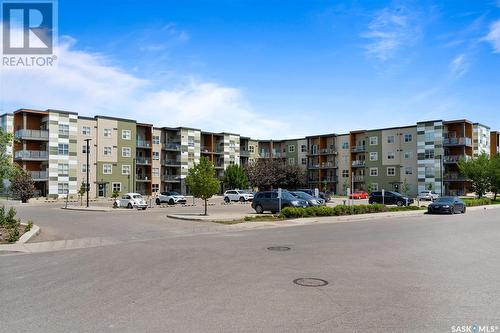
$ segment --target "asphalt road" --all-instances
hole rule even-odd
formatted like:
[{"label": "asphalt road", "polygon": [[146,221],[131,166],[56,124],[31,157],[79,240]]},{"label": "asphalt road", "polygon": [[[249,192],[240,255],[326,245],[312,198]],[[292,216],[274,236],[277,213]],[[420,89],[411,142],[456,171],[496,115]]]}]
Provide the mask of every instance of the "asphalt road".
[{"label": "asphalt road", "polygon": [[[0,297],[2,304],[0,315],[0,332],[452,332],[452,326],[481,325],[500,326],[500,240],[500,210],[471,211],[465,215],[408,217],[403,220],[393,219],[230,232],[225,230],[210,234],[189,234],[185,236],[125,242],[108,246],[54,252],[0,256]],[[153,231],[173,225],[159,217],[135,221],[138,226]],[[304,287],[293,284],[294,279],[310,277],[327,280],[329,284],[322,287]],[[99,231],[116,229],[120,220],[100,221],[98,215],[89,215],[90,219],[107,226]],[[291,251],[267,251],[268,246],[289,246]],[[130,223],[123,223],[120,230],[133,232]],[[84,227],[79,226],[72,231],[77,235]]]}]

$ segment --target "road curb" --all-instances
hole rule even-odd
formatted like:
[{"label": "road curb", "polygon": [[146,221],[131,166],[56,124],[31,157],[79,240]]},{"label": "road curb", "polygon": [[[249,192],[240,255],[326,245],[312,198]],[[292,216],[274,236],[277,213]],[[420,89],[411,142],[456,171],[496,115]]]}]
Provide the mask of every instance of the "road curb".
[{"label": "road curb", "polygon": [[[216,221],[225,220],[224,218],[220,219],[208,219],[200,218],[195,216],[191,217],[180,216],[173,214],[167,214],[166,217],[169,218],[179,220],[188,221],[207,222],[212,222]],[[234,220],[234,218],[230,218],[232,219],[226,219],[229,221]]]},{"label": "road curb", "polygon": [[[27,232],[23,234],[15,244],[23,244],[27,242],[32,238],[40,233],[41,229],[39,226],[35,225],[33,225],[31,229]],[[26,223],[22,223],[22,225],[27,225]]]},{"label": "road curb", "polygon": [[103,208],[92,208],[68,207],[61,207],[61,209],[66,210],[83,211],[91,211],[104,212],[108,212],[112,210],[113,209]]}]

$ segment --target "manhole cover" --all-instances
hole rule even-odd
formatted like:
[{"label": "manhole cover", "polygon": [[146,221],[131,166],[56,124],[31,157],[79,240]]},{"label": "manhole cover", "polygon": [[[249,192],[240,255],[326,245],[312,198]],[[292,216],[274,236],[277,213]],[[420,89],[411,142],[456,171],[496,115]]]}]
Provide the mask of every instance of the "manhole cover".
[{"label": "manhole cover", "polygon": [[291,249],[290,247],[282,246],[271,246],[273,247],[268,247],[267,250],[274,251],[287,251]]},{"label": "manhole cover", "polygon": [[296,279],[292,282],[294,283],[301,286],[310,287],[319,287],[328,285],[328,283],[326,280],[314,278],[298,278],[300,279]]}]

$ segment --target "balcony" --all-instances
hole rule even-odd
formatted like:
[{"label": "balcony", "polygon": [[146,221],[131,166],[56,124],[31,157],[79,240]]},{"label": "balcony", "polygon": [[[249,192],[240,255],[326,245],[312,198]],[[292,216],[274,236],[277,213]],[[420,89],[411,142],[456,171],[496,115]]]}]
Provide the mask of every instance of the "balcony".
[{"label": "balcony", "polygon": [[318,163],[312,163],[308,165],[308,168],[311,169],[318,169],[320,168],[320,164]]},{"label": "balcony", "polygon": [[458,173],[445,173],[443,176],[443,181],[448,182],[461,182],[468,181],[468,179],[464,176],[463,176]]},{"label": "balcony", "polygon": [[168,159],[164,160],[162,164],[166,166],[171,166],[180,167],[181,165],[181,161],[179,160],[175,160]]},{"label": "balcony", "polygon": [[353,182],[364,182],[364,176],[362,175],[355,175],[353,180],[355,181]]},{"label": "balcony", "polygon": [[334,149],[322,148],[324,149],[320,149],[319,153],[322,155],[327,155],[332,154],[336,155],[337,153],[338,152]]},{"label": "balcony", "polygon": [[356,160],[352,162],[352,166],[353,168],[360,167],[365,167],[365,161],[363,160]]},{"label": "balcony", "polygon": [[14,159],[23,160],[40,161],[44,161],[48,160],[48,153],[49,152],[45,151],[25,150],[15,151]]},{"label": "balcony", "polygon": [[161,178],[162,181],[165,182],[180,182],[181,180],[181,176],[179,175],[162,175]]},{"label": "balcony", "polygon": [[329,176],[331,177],[324,177],[326,178],[322,179],[322,182],[333,183],[338,182],[338,177],[334,176]]},{"label": "balcony", "polygon": [[443,145],[446,146],[472,146],[472,139],[468,137],[459,137],[455,138],[445,138],[443,141]]},{"label": "balcony", "polygon": [[337,165],[333,162],[325,162],[321,163],[321,168],[327,169],[332,168],[337,168]]},{"label": "balcony", "polygon": [[246,150],[242,150],[240,147],[240,156],[244,157],[248,157],[250,156],[250,152]]},{"label": "balcony", "polygon": [[359,145],[355,146],[350,150],[354,153],[356,153],[365,152],[366,148],[365,145]]},{"label": "balcony", "polygon": [[139,165],[151,165],[151,159],[142,157],[137,157],[136,160],[136,164]]},{"label": "balcony", "polygon": [[20,129],[22,130],[17,130],[15,133],[15,137],[19,139],[28,140],[33,140],[48,141],[49,137],[49,131],[47,130],[38,130],[24,129]]},{"label": "balcony", "polygon": [[48,172],[46,171],[30,171],[31,178],[35,181],[47,181],[48,179]]},{"label": "balcony", "polygon": [[470,160],[472,157],[468,155],[450,155],[448,156],[444,156],[443,161],[443,163],[448,164],[454,164],[458,163],[461,159]]},{"label": "balcony", "polygon": [[151,141],[141,140],[137,140],[136,143],[137,148],[151,148]]},{"label": "balcony", "polygon": [[180,151],[181,147],[181,145],[177,143],[167,143],[162,145],[162,149],[170,151]]},{"label": "balcony", "polygon": [[150,177],[143,175],[136,175],[135,179],[137,183],[138,182],[151,182],[151,177]]},{"label": "balcony", "polygon": [[222,163],[215,163],[214,165],[215,169],[224,169],[224,164]]}]

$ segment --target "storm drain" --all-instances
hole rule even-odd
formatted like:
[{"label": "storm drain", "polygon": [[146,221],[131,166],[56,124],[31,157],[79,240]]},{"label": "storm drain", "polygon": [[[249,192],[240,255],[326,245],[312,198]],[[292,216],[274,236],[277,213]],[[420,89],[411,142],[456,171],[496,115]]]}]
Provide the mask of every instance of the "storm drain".
[{"label": "storm drain", "polygon": [[288,251],[292,248],[284,246],[283,246],[270,246],[272,247],[268,247],[267,250],[274,251]]},{"label": "storm drain", "polygon": [[328,283],[326,280],[315,278],[298,278],[293,281],[293,283],[299,285],[299,286],[310,287],[320,287],[328,285]]}]

